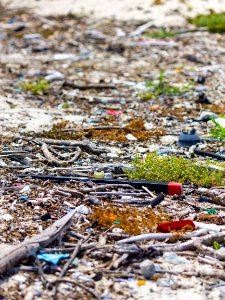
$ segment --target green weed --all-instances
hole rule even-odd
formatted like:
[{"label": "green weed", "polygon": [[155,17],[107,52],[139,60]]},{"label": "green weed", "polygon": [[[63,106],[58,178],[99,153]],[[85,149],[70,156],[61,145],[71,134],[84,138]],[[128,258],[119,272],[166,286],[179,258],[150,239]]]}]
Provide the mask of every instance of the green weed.
[{"label": "green weed", "polygon": [[191,87],[190,83],[180,87],[172,85],[166,80],[165,75],[165,71],[160,69],[160,73],[157,81],[152,80],[147,82],[146,85],[148,89],[148,91],[143,93],[139,93],[138,96],[143,100],[148,100],[154,98],[156,98],[162,95],[169,96],[180,96],[185,92],[189,91]]},{"label": "green weed", "polygon": [[48,82],[46,80],[42,79],[39,79],[35,81],[23,82],[22,81],[21,86],[24,91],[29,91],[33,94],[36,95],[40,95],[49,88]]},{"label": "green weed", "polygon": [[225,13],[215,13],[213,12],[207,15],[200,15],[194,18],[189,18],[188,21],[193,24],[199,27],[207,27],[209,32],[216,33],[221,33],[225,32]]},{"label": "green weed", "polygon": [[174,37],[175,35],[175,33],[171,31],[168,31],[163,28],[161,28],[156,31],[149,31],[144,34],[148,37],[149,37],[158,39],[170,37]]},{"label": "green weed", "polygon": [[[224,140],[225,138],[225,128],[218,123],[214,118],[211,118],[211,120],[215,125],[215,127],[214,128],[210,130],[209,134],[210,134],[212,138],[215,138],[220,140]],[[225,118],[225,116],[223,115],[218,116],[221,118]]]},{"label": "green weed", "polygon": [[[208,187],[214,185],[220,186],[225,184],[224,174],[223,171],[219,171],[211,170],[203,166],[196,164],[196,160],[188,159],[182,157],[168,156],[161,156],[155,153],[149,153],[143,161],[137,157],[136,157],[133,163],[134,165],[134,169],[128,170],[126,172],[129,178],[132,179],[154,181],[158,181],[169,182],[173,181],[178,182],[185,184],[192,183],[201,186]],[[210,165],[210,159],[205,163]],[[225,166],[222,163],[221,166]]]},{"label": "green weed", "polygon": [[216,241],[214,241],[213,244],[213,246],[215,250],[219,250],[221,248],[220,244]]}]

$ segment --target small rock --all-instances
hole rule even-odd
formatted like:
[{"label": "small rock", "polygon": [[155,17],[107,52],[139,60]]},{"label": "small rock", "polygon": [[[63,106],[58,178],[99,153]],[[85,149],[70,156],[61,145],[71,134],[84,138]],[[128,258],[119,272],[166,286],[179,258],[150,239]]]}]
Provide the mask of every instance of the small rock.
[{"label": "small rock", "polygon": [[149,279],[155,274],[156,270],[155,272],[155,267],[153,262],[149,260],[145,260],[141,262],[140,267],[141,270],[143,275],[146,279]]},{"label": "small rock", "polygon": [[174,253],[165,253],[163,256],[164,260],[169,263],[172,264],[176,265],[181,264],[185,264],[187,262],[186,259],[182,258],[178,256]]},{"label": "small rock", "polygon": [[203,76],[198,76],[197,81],[197,83],[202,84],[206,83],[205,82],[205,77]]},{"label": "small rock", "polygon": [[49,72],[49,73],[46,77],[45,75],[45,80],[49,82],[55,81],[62,80],[64,79],[64,75],[60,72],[56,71],[51,71],[53,72]]},{"label": "small rock", "polygon": [[195,91],[201,93],[207,90],[207,86],[197,86],[195,89]]},{"label": "small rock", "polygon": [[207,111],[202,111],[199,118],[199,121],[207,122],[208,121],[212,118],[217,118],[217,115],[215,113]]},{"label": "small rock", "polygon": [[157,280],[157,284],[160,286],[165,287],[169,287],[173,285],[174,283],[174,281],[170,279],[165,278],[161,278]]},{"label": "small rock", "polygon": [[89,201],[90,204],[98,206],[96,205],[99,205],[100,201],[96,198],[90,198]]},{"label": "small rock", "polygon": [[198,100],[197,98],[196,102],[206,104],[210,104],[211,102],[208,98],[205,93],[200,93],[198,96]]}]

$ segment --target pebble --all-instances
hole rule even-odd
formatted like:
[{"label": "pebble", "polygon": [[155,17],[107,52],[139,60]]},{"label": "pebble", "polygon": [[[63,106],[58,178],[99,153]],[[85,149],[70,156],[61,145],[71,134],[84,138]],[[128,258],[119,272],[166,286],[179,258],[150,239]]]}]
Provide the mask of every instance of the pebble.
[{"label": "pebble", "polygon": [[206,121],[204,122],[208,121],[212,118],[217,118],[217,115],[215,113],[207,111],[202,111],[199,118],[199,121]]},{"label": "pebble", "polygon": [[49,82],[57,81],[65,79],[64,78],[64,76],[61,72],[55,71],[51,73],[46,76],[45,75],[45,80]]},{"label": "pebble", "polygon": [[95,205],[99,205],[100,201],[96,198],[90,198],[89,201],[90,204]]},{"label": "pebble", "polygon": [[197,86],[195,89],[195,91],[200,93],[206,91],[207,90],[207,86],[203,86],[205,85],[201,86]]},{"label": "pebble", "polygon": [[155,267],[153,262],[149,260],[145,260],[140,263],[140,268],[144,277],[147,279],[150,279],[155,273],[156,272]]},{"label": "pebble", "polygon": [[157,284],[162,287],[169,287],[173,285],[174,283],[174,281],[170,279],[165,278],[161,278],[157,280]]},{"label": "pebble", "polygon": [[176,265],[181,264],[185,264],[187,263],[186,259],[182,258],[178,256],[174,253],[165,253],[163,256],[164,260],[169,263],[172,264]]}]

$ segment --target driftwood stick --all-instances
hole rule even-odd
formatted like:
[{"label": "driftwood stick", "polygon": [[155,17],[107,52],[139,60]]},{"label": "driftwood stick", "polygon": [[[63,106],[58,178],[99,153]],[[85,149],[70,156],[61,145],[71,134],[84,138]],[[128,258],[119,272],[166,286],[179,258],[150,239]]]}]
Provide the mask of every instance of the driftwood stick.
[{"label": "driftwood stick", "polygon": [[53,145],[63,145],[68,146],[79,147],[85,149],[85,150],[97,155],[107,152],[107,150],[103,149],[97,149],[92,147],[92,146],[85,142],[82,142],[70,140],[59,140],[44,138],[38,138],[34,140],[37,143],[42,145],[43,143]]},{"label": "driftwood stick", "polygon": [[89,188],[81,189],[81,192],[86,193],[88,193],[100,191],[105,191],[106,189],[113,188],[128,188],[134,190],[134,187],[128,184],[107,184],[103,185],[98,185],[97,187],[97,185],[91,188]]},{"label": "driftwood stick", "polygon": [[76,257],[80,250],[82,242],[84,241],[82,240],[80,240],[78,244],[74,250],[70,258],[64,266],[60,274],[60,278],[64,277],[67,272],[69,268],[69,267]]},{"label": "driftwood stick", "polygon": [[60,160],[53,155],[50,151],[49,146],[45,143],[43,143],[42,146],[42,150],[45,156],[49,161],[54,163],[58,165],[64,165],[70,163],[71,163],[77,160],[77,159],[80,155],[81,154],[81,150],[80,147],[77,147],[77,150],[75,154],[74,153],[74,157],[69,160]]},{"label": "driftwood stick", "polygon": [[70,87],[76,89],[84,90],[89,89],[116,89],[116,86],[112,84],[92,84],[94,83],[88,84],[76,84],[72,82],[68,81],[65,81],[63,84],[64,87]]},{"label": "driftwood stick", "polygon": [[[117,241],[117,244],[128,243],[141,241],[152,240],[163,240],[169,238],[171,238],[175,235],[172,233],[151,233],[149,234],[143,234],[135,236]],[[187,239],[194,237],[199,236],[206,233],[206,230],[202,229],[201,229],[194,232],[182,234],[182,238]]]},{"label": "driftwood stick", "polygon": [[79,287],[87,292],[95,299],[100,299],[100,297],[91,289],[82,284],[82,283],[75,281],[64,279],[59,279],[55,281],[50,284],[56,286],[54,297],[53,299],[56,299],[58,288],[57,290],[58,285],[62,283],[69,284]]},{"label": "driftwood stick", "polygon": [[98,130],[113,130],[124,129],[123,127],[117,126],[100,126],[96,127],[92,127],[76,128],[68,128],[62,129],[62,131],[67,132],[78,132],[83,131]]},{"label": "driftwood stick", "polygon": [[32,255],[35,255],[37,251],[41,248],[46,246],[55,240],[60,234],[71,226],[73,217],[76,212],[77,211],[73,210],[57,221],[49,227],[40,233],[31,238],[25,240],[21,243],[12,247],[0,254],[0,274],[3,274],[8,271],[23,259],[24,259]]},{"label": "driftwood stick", "polygon": [[65,187],[55,186],[54,188],[58,191],[70,194],[74,197],[78,197],[82,199],[86,196],[85,195],[79,191],[78,190]]}]

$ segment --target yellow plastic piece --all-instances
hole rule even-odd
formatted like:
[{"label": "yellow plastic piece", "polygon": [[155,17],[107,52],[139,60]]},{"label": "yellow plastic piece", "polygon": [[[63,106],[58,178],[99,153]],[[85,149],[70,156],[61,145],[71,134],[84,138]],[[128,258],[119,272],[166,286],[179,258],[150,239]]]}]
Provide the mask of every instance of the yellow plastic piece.
[{"label": "yellow plastic piece", "polygon": [[94,178],[99,179],[100,179],[104,178],[104,174],[105,175],[103,171],[99,172],[94,172]]}]

